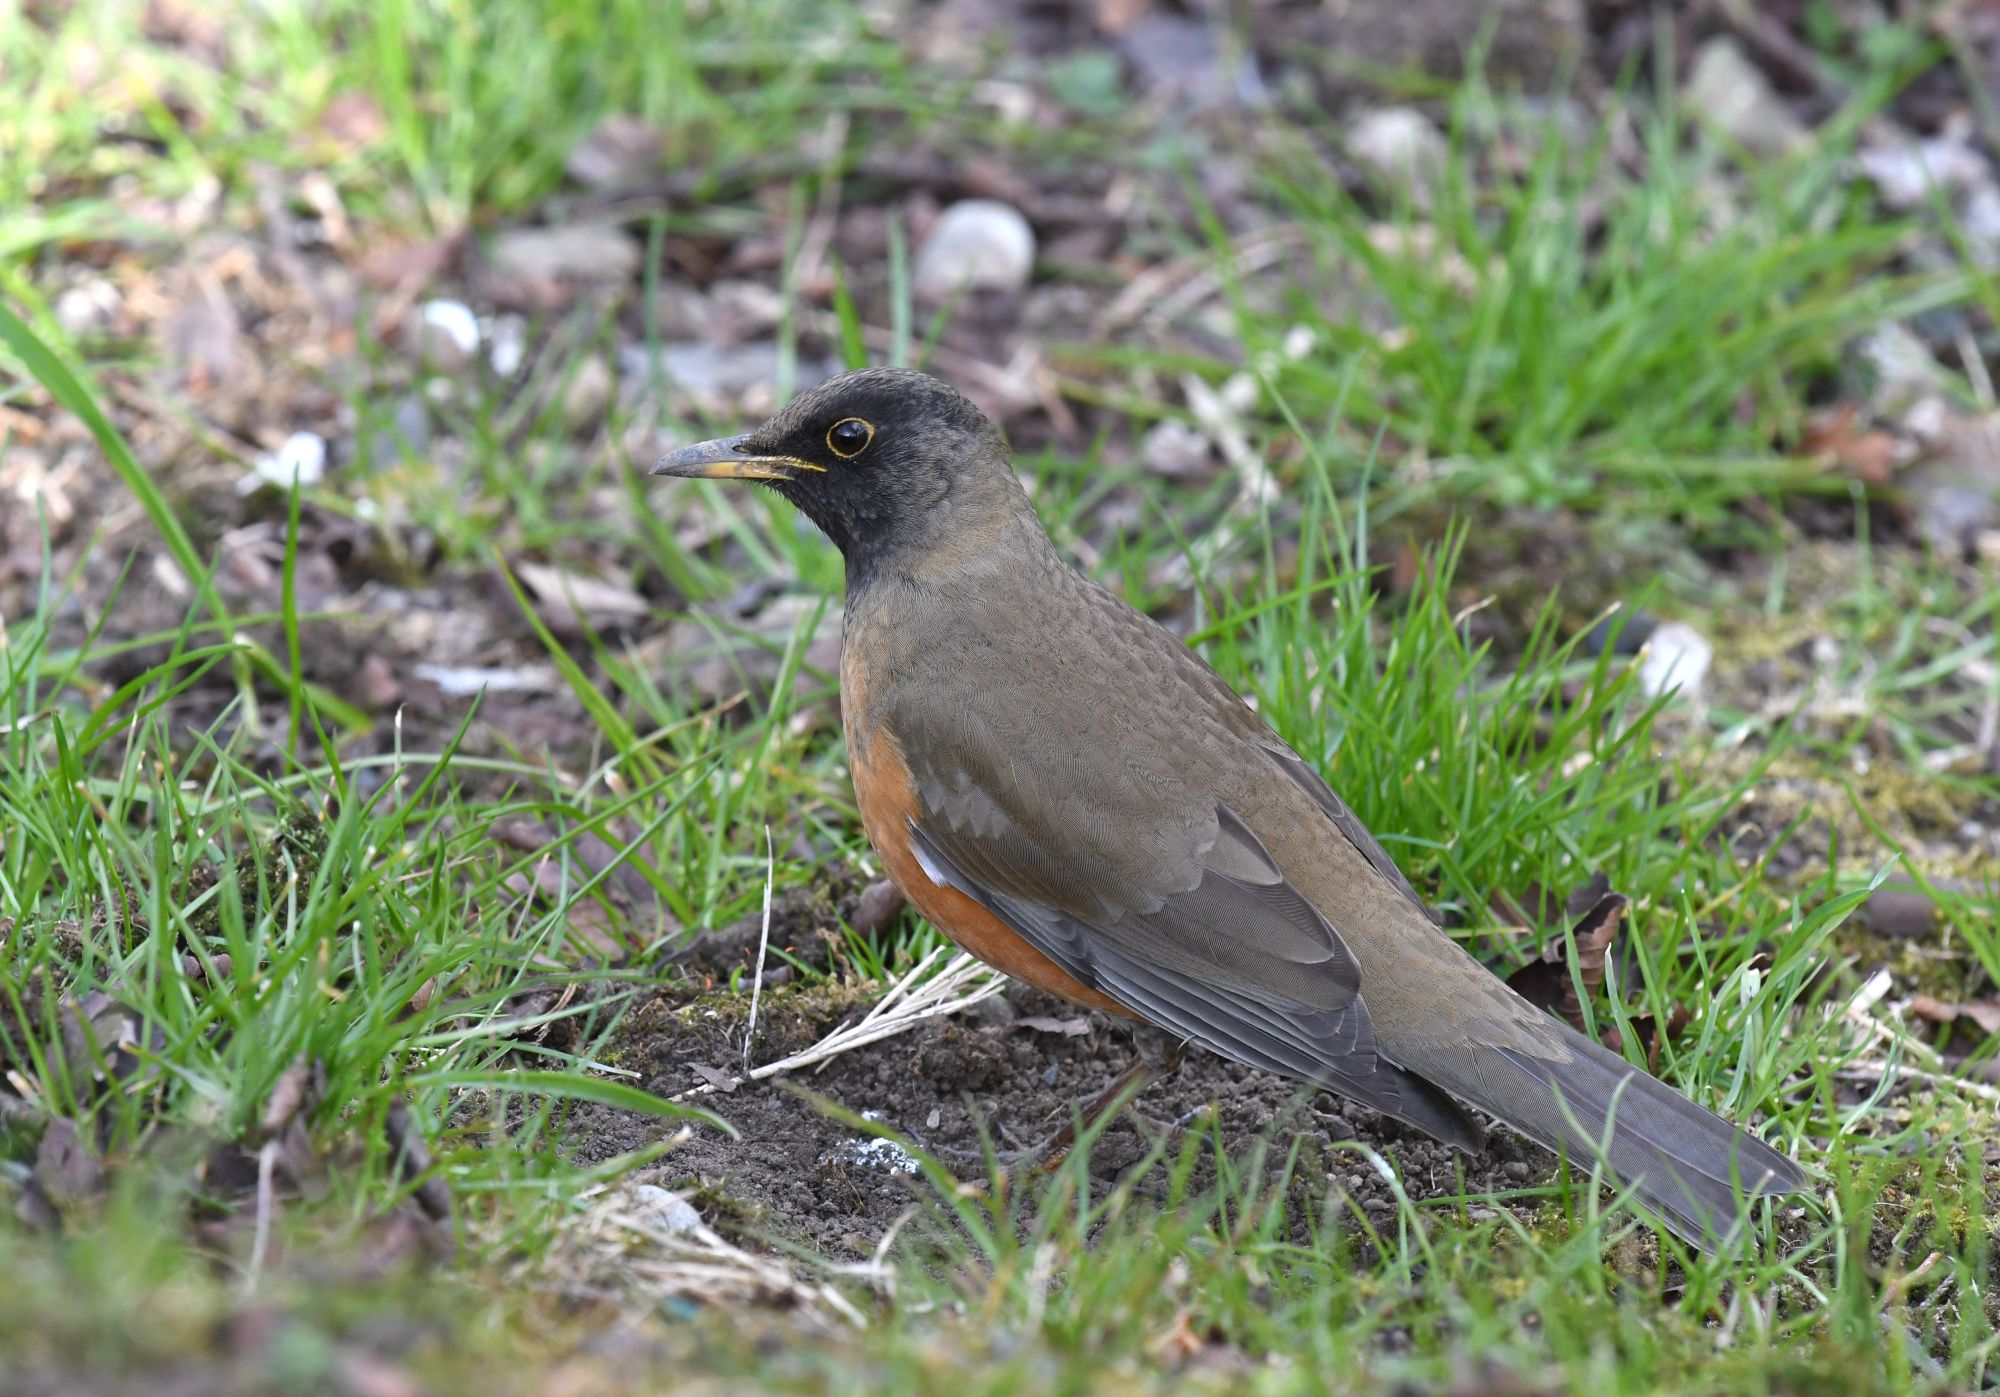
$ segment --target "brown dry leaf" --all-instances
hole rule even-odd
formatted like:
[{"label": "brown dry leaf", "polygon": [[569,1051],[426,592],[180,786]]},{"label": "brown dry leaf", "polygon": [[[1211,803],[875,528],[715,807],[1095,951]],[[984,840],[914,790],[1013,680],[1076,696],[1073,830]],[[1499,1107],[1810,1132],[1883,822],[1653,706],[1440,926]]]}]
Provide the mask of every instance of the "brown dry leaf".
[{"label": "brown dry leaf", "polygon": [[568,930],[571,943],[589,956],[613,966],[623,963],[631,955],[609,912],[595,896],[574,900],[568,908],[567,917]]},{"label": "brown dry leaf", "polygon": [[364,92],[350,90],[335,95],[321,114],[318,131],[337,154],[350,155],[383,139],[388,134],[388,122],[377,100]]},{"label": "brown dry leaf", "polygon": [[[78,997],[65,996],[61,1002],[62,1015],[60,1027],[64,1055],[72,1082],[79,1084],[107,1079],[118,1084],[132,1081],[143,1072],[150,1074],[149,1058],[164,1047],[164,1032],[100,988]],[[143,1046],[150,1052],[135,1051]]]},{"label": "brown dry leaf", "polygon": [[1921,890],[1913,888],[1877,887],[1869,896],[1860,913],[1859,923],[1873,934],[1893,939],[1908,940],[1928,935],[1935,923],[1936,905],[1932,898]]},{"label": "brown dry leaf", "polygon": [[340,1350],[336,1365],[343,1389],[353,1397],[424,1397],[433,1390],[408,1370],[388,1357],[370,1352],[357,1346],[348,1346]]},{"label": "brown dry leaf", "polygon": [[[1646,1059],[1648,1070],[1656,1074],[1662,1043],[1678,1038],[1692,1020],[1692,1014],[1683,1005],[1675,1005],[1670,1012],[1663,1032],[1656,1017],[1650,1014],[1633,1017],[1632,1028]],[[1607,1027],[1602,1034],[1602,1040],[1607,1048],[1616,1053],[1623,1053],[1623,1036],[1616,1027]]]},{"label": "brown dry leaf", "polygon": [[402,682],[391,662],[383,656],[372,651],[364,655],[349,684],[349,695],[365,707],[376,710],[392,710],[403,698]]},{"label": "brown dry leaf", "polygon": [[359,1245],[343,1275],[357,1282],[383,1279],[421,1263],[450,1261],[454,1243],[449,1230],[427,1219],[420,1208],[404,1204],[367,1222]]},{"label": "brown dry leaf", "polygon": [[563,890],[563,875],[560,865],[551,855],[538,859],[530,871],[517,871],[507,874],[500,882],[502,889],[517,899],[526,900],[538,898],[552,905],[560,903]]},{"label": "brown dry leaf", "polygon": [[570,638],[649,615],[652,605],[625,583],[609,577],[588,575],[544,564],[522,562],[515,565],[516,574],[533,596],[537,613],[554,634]]},{"label": "brown dry leaf", "polygon": [[554,831],[543,822],[522,818],[515,818],[497,822],[492,827],[492,835],[504,845],[522,852],[534,852],[546,846],[555,839]]},{"label": "brown dry leaf", "polygon": [[611,114],[572,148],[565,160],[565,173],[578,184],[594,190],[613,189],[633,184],[658,172],[667,147],[663,132],[641,118],[627,114]]},{"label": "brown dry leaf", "polygon": [[1909,1004],[1910,1013],[1925,1021],[1945,1027],[1965,1026],[1976,1029],[1987,1037],[2000,1036],[2000,1002],[1989,1000],[1961,1002],[1951,1002],[1920,994],[1913,997]]},{"label": "brown dry leaf", "polygon": [[[183,971],[189,980],[203,984],[208,978],[208,967],[193,954],[182,956]],[[211,960],[215,973],[215,978],[218,983],[229,979],[233,969],[233,959],[226,951],[213,954]]]},{"label": "brown dry leaf", "polygon": [[101,1157],[93,1147],[85,1131],[74,1121],[66,1117],[53,1117],[47,1122],[38,1146],[33,1176],[45,1197],[58,1205],[85,1200],[97,1194],[105,1182],[105,1167]]},{"label": "brown dry leaf", "polygon": [[282,1072],[269,1093],[256,1135],[259,1141],[275,1138],[296,1120],[311,1110],[323,1088],[324,1066],[301,1057]]},{"label": "brown dry leaf", "polygon": [[[1560,1017],[1582,1032],[1586,1026],[1576,982],[1592,995],[1603,985],[1606,957],[1628,910],[1629,900],[1621,894],[1603,891],[1572,925],[1576,954],[1574,978],[1566,961],[1564,941],[1553,942],[1541,958],[1522,966],[1506,977],[1509,987],[1533,1004]],[[1596,891],[1595,880],[1585,891]]]},{"label": "brown dry leaf", "polygon": [[1207,1342],[1207,1338],[1196,1330],[1191,1312],[1182,1309],[1175,1316],[1168,1328],[1149,1343],[1148,1348],[1156,1359],[1169,1366],[1178,1366],[1202,1351]]},{"label": "brown dry leaf", "polygon": [[1532,881],[1518,895],[1497,890],[1489,897],[1489,909],[1501,923],[1532,930],[1553,922],[1564,913],[1564,902],[1541,883]]},{"label": "brown dry leaf", "polygon": [[1113,37],[1127,32],[1151,7],[1150,0],[1093,0],[1092,8],[1095,25],[1100,32]]},{"label": "brown dry leaf", "polygon": [[406,1102],[398,1100],[391,1103],[385,1119],[384,1128],[391,1154],[400,1175],[406,1181],[415,1183],[414,1196],[419,1206],[432,1221],[447,1222],[452,1215],[453,1201],[448,1183],[441,1174],[434,1172],[433,1159],[419,1127]]},{"label": "brown dry leaf", "polygon": [[355,264],[355,271],[367,286],[381,292],[396,293],[403,298],[413,297],[448,269],[459,249],[461,240],[455,236],[418,240],[373,240]]},{"label": "brown dry leaf", "polygon": [[690,1068],[704,1083],[714,1090],[725,1093],[732,1093],[740,1084],[740,1078],[702,1063],[690,1063]]},{"label": "brown dry leaf", "polygon": [[231,300],[212,278],[202,277],[193,294],[178,304],[168,317],[163,332],[169,362],[182,365],[190,391],[201,396],[225,385],[239,387],[254,368],[240,318]]},{"label": "brown dry leaf", "polygon": [[1894,474],[1898,444],[1884,429],[1859,427],[1861,409],[1858,403],[1844,402],[1810,414],[1799,444],[1800,455],[1823,460],[1852,478],[1871,485],[1885,485]]}]

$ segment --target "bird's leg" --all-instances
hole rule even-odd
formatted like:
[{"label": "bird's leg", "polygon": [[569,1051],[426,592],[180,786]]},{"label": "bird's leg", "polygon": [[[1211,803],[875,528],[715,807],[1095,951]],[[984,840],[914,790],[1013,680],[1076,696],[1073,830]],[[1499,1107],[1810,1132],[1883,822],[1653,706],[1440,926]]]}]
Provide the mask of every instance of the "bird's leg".
[{"label": "bird's leg", "polygon": [[1070,1119],[1039,1144],[1005,1152],[998,1157],[1003,1166],[1033,1173],[1050,1171],[1060,1164],[1074,1146],[1080,1128],[1087,1131],[1133,1102],[1149,1085],[1179,1069],[1187,1041],[1144,1023],[1135,1023],[1132,1028],[1137,1057],[1132,1065],[1095,1096],[1072,1111]]},{"label": "bird's leg", "polygon": [[1029,1162],[1039,1170],[1051,1169],[1060,1163],[1074,1145],[1079,1128],[1087,1131],[1115,1115],[1138,1098],[1150,1085],[1178,1070],[1186,1045],[1184,1040],[1141,1022],[1132,1028],[1137,1055],[1132,1065],[1097,1095],[1072,1114],[1071,1119],[1031,1150]]}]

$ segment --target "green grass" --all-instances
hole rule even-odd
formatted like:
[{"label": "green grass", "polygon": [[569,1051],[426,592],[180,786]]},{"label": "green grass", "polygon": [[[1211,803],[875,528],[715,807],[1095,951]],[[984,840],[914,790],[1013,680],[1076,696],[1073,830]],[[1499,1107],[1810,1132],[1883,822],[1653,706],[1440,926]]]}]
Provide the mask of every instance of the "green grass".
[{"label": "green grass", "polygon": [[[1099,71],[1073,62],[1048,79],[1072,127],[986,132],[966,78],[918,72],[884,23],[848,6],[282,2],[230,15],[217,64],[143,35],[131,5],[0,17],[0,202],[34,211],[0,229],[2,407],[55,405],[81,419],[195,590],[179,627],[126,635],[114,599],[90,596],[91,632],[64,624],[82,579],[52,575],[0,638],[0,1015],[21,1108],[0,1119],[0,1195],[18,1198],[51,1114],[100,1123],[113,1186],[68,1208],[63,1239],[0,1225],[5,1361],[111,1379],[204,1361],[250,1291],[288,1316],[255,1377],[296,1387],[335,1380],[344,1346],[396,1314],[422,1328],[408,1361],[445,1387],[529,1385],[609,1323],[567,1291],[598,1184],[617,1184],[666,1145],[580,1172],[560,1154],[569,1101],[676,1114],[612,1066],[619,1010],[640,998],[681,930],[726,924],[762,901],[770,829],[780,893],[870,867],[811,642],[820,614],[753,640],[777,659],[756,699],[705,703],[640,644],[551,635],[507,570],[523,556],[602,570],[707,600],[755,578],[830,597],[839,560],[767,496],[645,483],[625,449],[657,424],[697,432],[667,395],[580,432],[553,407],[584,356],[612,353],[630,327],[595,307],[530,324],[531,372],[429,383],[364,324],[351,371],[329,376],[367,441],[418,396],[443,447],[392,443],[289,503],[282,601],[266,615],[232,611],[209,575],[207,522],[119,436],[103,375],[147,370],[149,345],[61,342],[49,306],[76,239],[127,228],[130,194],[183,200],[215,181],[219,219],[248,217],[258,167],[326,173],[367,235],[450,233],[528,215],[559,188],[563,153],[609,112],[646,116],[692,181],[633,215],[654,237],[765,228],[759,186],[782,187],[792,227],[874,142],[931,139],[1037,159],[1082,161],[1133,135]],[[962,1187],[937,1168],[880,1284],[799,1258],[869,1321],[807,1336],[786,1314],[695,1315],[634,1301],[662,1349],[602,1386],[705,1374],[779,1390],[1427,1390],[1494,1370],[1567,1391],[1919,1392],[1992,1380],[1991,1102],[1929,1079],[1895,1098],[1873,1086],[1881,1058],[1940,1070],[1891,1017],[1849,1014],[1854,907],[1896,859],[1941,890],[1943,987],[1971,997],[2000,973],[1991,867],[1937,860],[1935,830],[1994,799],[1991,775],[1954,757],[1993,698],[1994,593],[1959,567],[1879,551],[1838,553],[1827,572],[1773,531],[1761,591],[1671,598],[1740,666],[1821,643],[1787,707],[1728,679],[1707,708],[1642,698],[1625,659],[1591,654],[1558,597],[1496,647],[1473,639],[1484,586],[1464,545],[1497,504],[1590,509],[1629,531],[1704,537],[1746,496],[1849,487],[1787,457],[1808,406],[1843,388],[1849,343],[1874,325],[1970,299],[1965,276],[1896,270],[1914,225],[1877,219],[1841,163],[1856,124],[1909,75],[1913,49],[1883,46],[1819,151],[1754,169],[1634,95],[1631,134],[1563,128],[1471,83],[1449,96],[1451,154],[1431,208],[1340,188],[1311,115],[1291,112],[1256,168],[1296,251],[1268,273],[1236,272],[1218,232],[1158,230],[1218,278],[1284,495],[1267,514],[1241,504],[1235,477],[1169,488],[1102,452],[1026,459],[1053,534],[1144,607],[1199,596],[1197,644],[1341,790],[1476,950],[1522,958],[1560,930],[1500,927],[1490,899],[1608,878],[1631,898],[1635,973],[1596,1012],[1695,1018],[1660,1054],[1661,1075],[1800,1155],[1820,1192],[1761,1228],[1762,1250],[1731,1260],[1689,1256],[1573,1177],[1512,1204],[1448,1195],[1364,1215],[1277,1131],[1247,1159],[1200,1127],[1155,1145],[1168,1184],[1093,1192],[1083,1152],[1047,1181]],[[511,750],[476,711],[421,749],[305,679],[317,621],[295,599],[305,508],[436,541],[446,586],[489,574],[538,635],[568,708],[599,734],[587,753]],[[408,1102],[455,1197],[456,1266],[395,1276],[198,1254],[188,1222],[249,1205],[196,1184],[193,1162],[219,1146],[256,1150],[275,1086],[301,1061],[324,1069],[308,1122],[329,1190],[278,1217],[283,1250],[309,1258],[365,1255],[378,1217],[412,1193],[384,1141],[390,1106]],[[1204,353],[1085,345],[1076,389],[1148,421],[1171,409],[1139,385],[1236,371]],[[1475,520],[1431,540],[1412,590],[1384,591],[1385,519],[1442,498]],[[825,309],[792,296],[781,344],[817,331],[850,363],[868,350],[852,266]],[[833,968],[880,979],[936,944],[910,921],[881,941],[847,936]],[[917,318],[901,250],[887,277],[894,358],[922,362],[941,325]],[[524,988],[590,982],[615,992],[548,1011],[561,1033],[509,1019]],[[142,1027],[136,1047],[78,1033],[69,1007],[101,990]],[[376,93],[380,136],[346,145],[320,128],[337,95]],[[634,959],[607,976],[565,943],[576,922],[610,928]],[[1213,136],[1149,140],[1135,161],[1170,170]],[[523,818],[556,836],[532,855],[498,837]],[[612,845],[637,885],[582,856],[592,837]],[[1127,496],[1139,511],[1107,537],[1097,507]],[[1356,1146],[1332,1175],[1394,1168]],[[699,523],[743,561],[682,544]],[[93,51],[133,56],[124,76],[89,67]],[[1775,826],[1745,836],[1740,812],[1770,807]]]},{"label": "green grass", "polygon": [[[1338,132],[1280,130],[1265,174],[1284,223],[1244,242],[1276,245],[1282,256],[1251,256],[1210,219],[1208,246],[1190,249],[1217,267],[1244,355],[1266,389],[1250,421],[1281,444],[1292,428],[1280,403],[1309,423],[1340,418],[1340,458],[1359,464],[1381,432],[1398,462],[1384,482],[1390,509],[1443,496],[1476,505],[1572,506],[1713,525],[1734,500],[1802,491],[1847,492],[1851,484],[1793,453],[1808,410],[1842,383],[1843,347],[1875,326],[1975,300],[1986,280],[1969,262],[1940,272],[1903,269],[1915,223],[1881,218],[1849,171],[1855,133],[1916,71],[1907,57],[1871,73],[1806,151],[1761,165],[1702,138],[1699,117],[1667,103],[1617,102],[1599,120],[1498,100],[1475,80],[1449,93],[1448,153],[1422,205],[1400,186],[1345,187],[1335,160]],[[1222,375],[1230,367],[1187,357],[1073,344],[1079,358]],[[1285,346],[1303,332],[1312,346],[1304,355]]]},{"label": "green grass", "polygon": [[[1467,1216],[1462,1199],[1410,1204],[1350,1242],[1337,1196],[1301,1244],[1287,1166],[1225,1160],[1221,1191],[1182,1195],[1205,1134],[1187,1137],[1165,1199],[1089,1195],[1079,1161],[1044,1188],[993,1187],[983,1202],[937,1175],[936,1226],[916,1231],[898,1317],[864,1349],[914,1381],[938,1343],[985,1343],[952,1323],[918,1318],[949,1299],[1029,1344],[996,1371],[1076,1371],[1124,1353],[1142,1381],[1158,1339],[1181,1320],[1254,1367],[1432,1381],[1475,1352],[1504,1367],[1640,1392],[1691,1380],[1748,1390],[1777,1372],[1893,1392],[1911,1377],[1899,1345],[1883,1347],[1877,1315],[1902,1323],[1864,1263],[1868,1203],[1918,1133],[1957,1134],[1948,1092],[1914,1117],[1834,1105],[1830,1077],[1869,1046],[1812,984],[1851,897],[1768,887],[1706,832],[1755,779],[1717,785],[1690,767],[1663,793],[1654,730],[1660,706],[1638,700],[1626,662],[1587,658],[1545,626],[1505,665],[1468,640],[1453,605],[1449,546],[1430,582],[1394,609],[1376,602],[1324,486],[1304,500],[1302,559],[1217,594],[1206,650],[1394,841],[1405,867],[1477,930],[1490,890],[1571,886],[1599,867],[1635,899],[1641,971],[1633,1012],[1697,1007],[1695,1029],[1665,1052],[1662,1071],[1700,1099],[1766,1120],[1779,1141],[1797,1140],[1833,1191],[1759,1257],[1730,1263],[1682,1255],[1676,1287],[1603,1265],[1635,1220],[1568,1191],[1536,1222]],[[302,1057],[327,1065],[317,1137],[374,1139],[388,1101],[406,1094],[424,1121],[456,1121],[440,1152],[474,1258],[553,1245],[579,1182],[554,1153],[552,1095],[650,1104],[591,1065],[597,1033],[523,1071],[520,1035],[493,1027],[503,1001],[560,945],[568,905],[599,890],[567,861],[560,907],[541,909],[501,885],[525,860],[494,848],[493,823],[527,813],[573,833],[622,817],[639,830],[626,853],[662,891],[659,908],[701,920],[761,883],[755,826],[802,789],[755,779],[812,758],[786,750],[787,700],[727,741],[604,655],[621,686],[590,702],[607,726],[606,763],[561,785],[530,763],[487,770],[444,751],[398,754],[364,796],[365,768],[306,761],[264,771],[244,756],[242,726],[173,741],[170,698],[228,652],[176,638],[175,652],[99,703],[83,699],[90,655],[50,659],[35,617],[10,628],[1,714],[0,795],[10,830],[0,880],[23,919],[14,932],[13,1014],[32,985],[107,986],[164,1039],[134,1081],[111,1093],[74,1073],[45,1006],[32,1082],[53,1110],[109,1114],[120,1149],[138,1150],[169,1126],[223,1139],[248,1137],[280,1072]],[[1930,1278],[1976,1295],[1987,1263],[1982,1183],[1932,1158],[1920,1165],[1900,1255],[1950,1249]],[[357,1218],[407,1189],[376,1146],[341,1184],[338,1210]],[[1938,1343],[1954,1376],[1976,1381],[1991,1345],[1982,1311],[1959,1306]],[[196,984],[180,967],[221,953],[234,968]],[[476,801],[458,783],[497,774],[515,789]],[[1725,1313],[1733,1339],[1719,1368],[1709,1312]],[[159,1227],[113,1206],[94,1228]],[[827,832],[853,845],[830,802]],[[1749,963],[1764,940],[1776,943],[1768,967]]]}]

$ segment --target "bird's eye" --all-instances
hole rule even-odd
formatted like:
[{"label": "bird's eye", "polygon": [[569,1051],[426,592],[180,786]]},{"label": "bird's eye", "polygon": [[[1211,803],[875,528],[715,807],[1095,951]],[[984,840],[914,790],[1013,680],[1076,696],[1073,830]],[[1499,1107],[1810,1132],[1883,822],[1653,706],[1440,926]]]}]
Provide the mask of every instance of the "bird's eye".
[{"label": "bird's eye", "polygon": [[830,428],[826,437],[828,447],[837,456],[843,459],[851,459],[857,456],[869,446],[875,434],[875,427],[863,419],[852,417],[839,421]]}]

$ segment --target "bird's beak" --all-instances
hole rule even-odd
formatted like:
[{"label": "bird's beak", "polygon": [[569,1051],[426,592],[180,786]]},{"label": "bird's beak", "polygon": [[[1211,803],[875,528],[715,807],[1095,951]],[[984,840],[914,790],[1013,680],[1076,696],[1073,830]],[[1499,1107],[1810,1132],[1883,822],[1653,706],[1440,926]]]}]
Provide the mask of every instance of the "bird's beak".
[{"label": "bird's beak", "polygon": [[686,478],[733,479],[784,481],[795,479],[800,471],[824,473],[824,467],[796,457],[758,454],[747,449],[747,435],[692,444],[663,456],[651,468],[650,475]]}]

